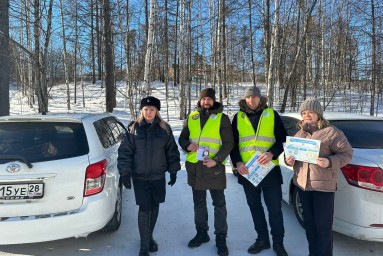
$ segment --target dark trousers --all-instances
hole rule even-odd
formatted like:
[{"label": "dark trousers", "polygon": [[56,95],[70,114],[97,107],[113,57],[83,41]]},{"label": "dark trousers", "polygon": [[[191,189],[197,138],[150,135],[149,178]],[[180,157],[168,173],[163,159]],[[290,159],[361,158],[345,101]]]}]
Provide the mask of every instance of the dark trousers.
[{"label": "dark trousers", "polygon": [[304,219],[304,224],[309,247],[309,253],[318,256],[332,256],[333,246],[333,235],[332,231],[334,207],[334,192],[306,191],[304,191],[298,188],[298,191],[302,206]]},{"label": "dark trousers", "polygon": [[263,193],[264,201],[267,207],[269,215],[270,232],[274,243],[283,243],[284,234],[283,213],[282,215],[281,204],[282,196],[281,185],[272,186],[259,188],[246,181],[243,185],[248,205],[250,209],[251,213],[253,219],[254,227],[258,235],[257,240],[262,241],[270,241],[267,223],[265,216],[264,210],[262,204],[261,197],[262,191]]},{"label": "dark trousers", "polygon": [[[227,224],[227,214],[224,190],[209,190],[213,202],[214,210],[214,220],[215,234],[226,234],[228,229]],[[194,218],[197,231],[198,230],[204,231],[208,231],[209,227],[208,226],[208,214],[206,198],[207,195],[206,190],[196,190],[192,187],[194,207],[194,212],[195,216]]]}]

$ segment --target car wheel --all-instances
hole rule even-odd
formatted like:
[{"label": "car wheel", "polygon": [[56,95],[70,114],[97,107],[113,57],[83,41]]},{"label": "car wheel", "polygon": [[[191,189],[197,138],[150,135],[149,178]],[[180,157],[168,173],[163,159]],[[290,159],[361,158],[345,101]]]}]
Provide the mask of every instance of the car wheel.
[{"label": "car wheel", "polygon": [[303,228],[304,226],[304,221],[303,210],[299,195],[297,187],[294,186],[293,195],[293,204],[295,215],[298,221]]},{"label": "car wheel", "polygon": [[122,185],[120,184],[117,194],[117,198],[115,206],[115,210],[112,218],[105,226],[101,231],[104,232],[114,232],[118,230],[121,224],[122,210]]}]

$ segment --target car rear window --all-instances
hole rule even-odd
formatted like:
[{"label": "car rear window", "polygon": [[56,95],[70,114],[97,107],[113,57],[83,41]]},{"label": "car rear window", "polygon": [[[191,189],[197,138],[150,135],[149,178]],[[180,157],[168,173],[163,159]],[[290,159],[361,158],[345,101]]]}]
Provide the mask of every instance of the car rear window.
[{"label": "car rear window", "polygon": [[348,139],[353,148],[379,149],[383,149],[383,121],[377,120],[349,120],[345,121],[337,120],[331,120],[330,123],[338,128],[343,131],[343,132]]},{"label": "car rear window", "polygon": [[0,163],[5,163],[18,158],[25,159],[30,163],[62,159],[75,157],[87,154],[89,149],[83,125],[80,123],[56,122],[8,122],[4,123],[0,123]]},{"label": "car rear window", "polygon": [[113,117],[107,117],[102,119],[95,122],[94,123],[95,128],[97,132],[99,138],[104,148],[108,148],[118,143],[119,142],[121,142],[126,132],[126,131],[122,124]]}]

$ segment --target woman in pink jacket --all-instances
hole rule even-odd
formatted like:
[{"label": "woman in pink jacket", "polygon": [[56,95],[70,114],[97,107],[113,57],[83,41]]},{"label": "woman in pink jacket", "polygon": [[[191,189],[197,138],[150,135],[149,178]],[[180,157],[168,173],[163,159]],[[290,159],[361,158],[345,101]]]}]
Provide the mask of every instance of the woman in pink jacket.
[{"label": "woman in pink jacket", "polygon": [[332,229],[334,209],[334,195],[337,188],[338,172],[340,168],[346,165],[351,161],[353,150],[346,137],[343,132],[331,125],[328,121],[323,118],[323,109],[319,101],[314,98],[308,98],[302,104],[299,110],[301,113],[302,119],[298,125],[300,129],[296,134],[295,137],[317,140],[321,141],[319,156],[316,160],[316,164],[299,161],[290,156],[285,159],[286,165],[293,166],[294,172],[294,184],[298,187],[298,191],[302,205],[304,220],[304,224],[309,247],[309,256],[331,256],[333,249],[333,242]]}]

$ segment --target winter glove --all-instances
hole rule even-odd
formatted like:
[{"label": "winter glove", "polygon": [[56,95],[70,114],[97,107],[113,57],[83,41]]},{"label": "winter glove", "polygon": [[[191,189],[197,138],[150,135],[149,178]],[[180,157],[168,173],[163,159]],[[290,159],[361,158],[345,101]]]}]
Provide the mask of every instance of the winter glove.
[{"label": "winter glove", "polygon": [[131,175],[127,174],[124,175],[120,177],[123,184],[125,188],[130,189],[131,189]]},{"label": "winter glove", "polygon": [[176,183],[177,175],[176,173],[171,173],[170,176],[170,182],[169,180],[168,185],[172,186]]}]

